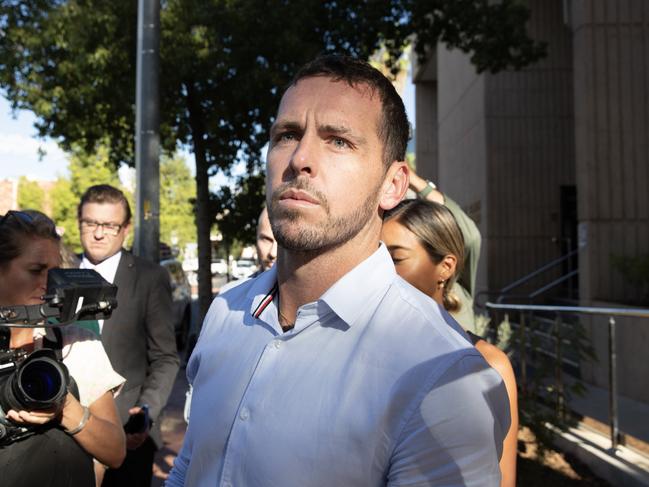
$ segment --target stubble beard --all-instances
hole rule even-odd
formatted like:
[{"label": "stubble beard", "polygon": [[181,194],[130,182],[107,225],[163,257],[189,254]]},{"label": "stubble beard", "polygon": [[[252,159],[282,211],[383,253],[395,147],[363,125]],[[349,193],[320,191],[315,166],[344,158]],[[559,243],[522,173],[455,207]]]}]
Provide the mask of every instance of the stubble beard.
[{"label": "stubble beard", "polygon": [[[288,183],[283,184],[274,191],[269,206],[269,214],[272,230],[278,245],[287,250],[304,253],[318,253],[338,247],[354,238],[365,226],[377,210],[377,191],[371,192],[359,207],[347,214],[335,217],[331,213],[331,208],[325,195],[310,186],[305,179],[297,179]],[[317,199],[326,216],[325,220],[312,223],[303,221],[302,212],[298,209],[280,207],[279,202],[280,194],[290,188],[307,191],[311,195]]]}]

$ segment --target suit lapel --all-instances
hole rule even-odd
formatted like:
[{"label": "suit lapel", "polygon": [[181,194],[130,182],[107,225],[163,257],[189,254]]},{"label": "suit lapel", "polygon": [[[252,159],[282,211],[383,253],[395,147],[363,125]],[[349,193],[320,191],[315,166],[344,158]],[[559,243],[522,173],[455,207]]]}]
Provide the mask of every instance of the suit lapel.
[{"label": "suit lapel", "polygon": [[123,321],[122,317],[128,315],[128,304],[130,300],[134,295],[136,287],[136,275],[135,260],[129,252],[123,251],[118,266],[113,284],[118,286],[117,298],[118,304],[110,319],[105,321],[102,331],[102,341],[106,344],[110,339],[110,335],[114,332],[115,324]]}]

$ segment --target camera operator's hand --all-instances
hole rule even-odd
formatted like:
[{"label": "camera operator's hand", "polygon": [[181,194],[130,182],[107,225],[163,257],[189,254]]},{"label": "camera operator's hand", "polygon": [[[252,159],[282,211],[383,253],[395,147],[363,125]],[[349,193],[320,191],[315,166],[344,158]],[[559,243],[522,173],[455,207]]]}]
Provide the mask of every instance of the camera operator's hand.
[{"label": "camera operator's hand", "polygon": [[[149,435],[149,425],[147,425],[145,430],[141,432],[137,433],[126,433],[126,445],[128,450],[134,450],[141,446]],[[129,409],[129,415],[133,416],[142,413],[142,407],[137,406]]]},{"label": "camera operator's hand", "polygon": [[33,424],[40,425],[45,424],[57,417],[57,411],[30,411],[20,410],[22,411],[9,410],[6,417],[17,424]]}]

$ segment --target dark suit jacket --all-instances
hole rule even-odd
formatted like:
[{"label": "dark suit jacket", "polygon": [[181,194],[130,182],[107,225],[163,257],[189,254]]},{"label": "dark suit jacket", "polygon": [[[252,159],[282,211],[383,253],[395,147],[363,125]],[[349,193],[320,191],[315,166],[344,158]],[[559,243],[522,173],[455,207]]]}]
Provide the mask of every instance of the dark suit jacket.
[{"label": "dark suit jacket", "polygon": [[101,335],[104,347],[114,369],[127,380],[115,401],[123,424],[128,420],[128,409],[134,406],[148,404],[154,424],[150,435],[157,445],[161,446],[159,415],[166,403],[174,383],[179,364],[175,340],[170,283],[167,271],[160,266],[123,251],[115,277],[114,284],[118,286],[117,297],[118,305],[110,318],[104,322]]}]

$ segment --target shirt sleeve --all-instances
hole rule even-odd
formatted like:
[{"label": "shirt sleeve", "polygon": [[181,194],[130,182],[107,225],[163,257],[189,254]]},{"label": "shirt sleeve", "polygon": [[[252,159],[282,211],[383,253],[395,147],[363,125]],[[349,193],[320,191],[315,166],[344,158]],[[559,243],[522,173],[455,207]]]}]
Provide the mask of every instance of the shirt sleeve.
[{"label": "shirt sleeve", "polygon": [[80,401],[82,405],[89,406],[106,392],[114,390],[118,391],[126,380],[113,369],[101,342],[90,331],[74,326],[69,326],[64,328],[63,362],[79,388]]},{"label": "shirt sleeve", "polygon": [[502,453],[502,444],[509,427],[510,420],[507,393],[501,378],[481,357],[471,355],[460,359],[435,382],[406,423],[393,454],[388,480],[388,486],[489,486],[498,487],[500,483],[499,459]]}]

